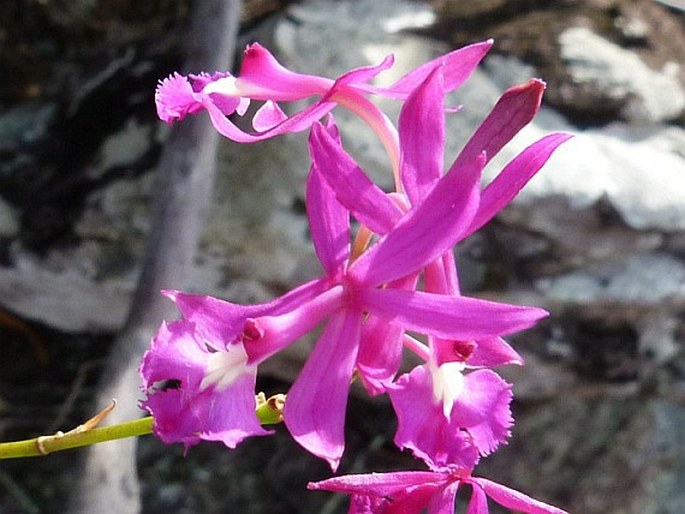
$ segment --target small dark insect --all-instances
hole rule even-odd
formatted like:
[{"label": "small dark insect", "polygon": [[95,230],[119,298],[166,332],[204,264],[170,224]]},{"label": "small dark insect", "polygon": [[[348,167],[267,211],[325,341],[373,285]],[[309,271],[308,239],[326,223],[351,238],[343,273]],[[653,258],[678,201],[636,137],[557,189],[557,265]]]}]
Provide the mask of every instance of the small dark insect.
[{"label": "small dark insect", "polygon": [[169,380],[162,381],[157,385],[157,389],[161,391],[173,390],[181,388],[181,381],[177,379],[167,379]]}]

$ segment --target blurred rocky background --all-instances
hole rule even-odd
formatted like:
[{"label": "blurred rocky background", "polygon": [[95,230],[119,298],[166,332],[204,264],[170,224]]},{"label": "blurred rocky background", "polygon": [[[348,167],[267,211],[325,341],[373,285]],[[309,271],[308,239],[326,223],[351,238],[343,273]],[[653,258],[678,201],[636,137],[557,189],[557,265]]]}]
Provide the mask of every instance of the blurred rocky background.
[{"label": "blurred rocky background", "polygon": [[[481,464],[479,473],[577,513],[685,513],[685,102],[685,5],[675,0],[438,0],[431,2],[380,0],[244,1],[239,48],[255,39],[265,44],[288,68],[332,77],[396,52],[396,75],[449,49],[494,36],[495,48],[479,71],[449,101],[465,107],[449,119],[449,160],[506,88],[538,75],[547,81],[546,103],[538,117],[492,164],[491,174],[533,140],[552,130],[577,133],[503,214],[457,249],[463,283],[468,294],[547,307],[551,318],[512,341],[528,361],[526,367],[502,371],[515,386],[517,423],[510,444]],[[179,68],[191,0],[25,0],[0,3],[0,360],[0,440],[13,440],[71,428],[91,415],[93,390],[110,342],[123,323],[140,268],[154,191],[154,170],[169,130],[155,118],[153,97],[156,81]],[[192,278],[192,290],[242,302],[264,301],[318,274],[304,216],[303,181],[309,169],[305,135],[292,135],[252,146],[221,143],[217,183]],[[345,498],[304,491],[306,482],[329,476],[325,466],[296,447],[281,427],[276,437],[249,441],[233,452],[208,442],[183,455],[182,448],[164,446],[152,437],[142,438],[139,453],[144,513],[345,513]],[[30,460],[0,463],[0,513],[62,513],[78,464],[78,450]],[[392,448],[393,418],[386,403],[356,395],[349,405],[348,449],[341,472],[379,471],[419,465]],[[375,179],[390,185],[382,148],[342,112],[338,117],[347,146]],[[260,386],[269,394],[283,391],[296,373],[309,344],[306,340],[265,370]],[[396,114],[398,105],[383,105]]]}]

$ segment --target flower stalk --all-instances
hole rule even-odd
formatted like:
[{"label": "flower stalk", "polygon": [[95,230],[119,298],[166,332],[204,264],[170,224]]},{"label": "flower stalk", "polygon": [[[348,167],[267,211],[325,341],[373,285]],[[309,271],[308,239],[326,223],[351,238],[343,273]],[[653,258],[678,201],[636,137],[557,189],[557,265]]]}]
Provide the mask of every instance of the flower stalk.
[{"label": "flower stalk", "polygon": [[82,425],[71,431],[65,433],[59,432],[52,435],[45,435],[30,439],[12,442],[0,443],[0,459],[6,459],[44,456],[54,452],[66,450],[129,437],[136,437],[152,433],[153,418],[150,416],[140,419],[114,425],[89,429],[79,429]]},{"label": "flower stalk", "polygon": [[[154,421],[152,416],[113,425],[102,427],[97,426],[116,406],[114,399],[111,404],[84,423],[67,432],[59,431],[51,435],[44,435],[24,440],[0,443],[0,460],[17,458],[45,456],[52,453],[130,437],[136,437],[152,434]],[[257,418],[262,425],[273,425],[283,422],[283,408],[285,404],[286,394],[276,394],[268,398],[261,392],[255,396],[256,407],[255,411]]]}]

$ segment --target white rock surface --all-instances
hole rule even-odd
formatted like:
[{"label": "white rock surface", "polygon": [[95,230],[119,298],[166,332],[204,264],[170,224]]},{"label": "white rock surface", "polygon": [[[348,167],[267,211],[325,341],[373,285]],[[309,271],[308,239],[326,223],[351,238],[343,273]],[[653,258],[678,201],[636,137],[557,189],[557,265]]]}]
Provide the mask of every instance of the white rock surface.
[{"label": "white rock surface", "polygon": [[669,63],[661,70],[652,70],[633,52],[622,48],[596,34],[586,27],[573,27],[564,31],[559,38],[561,49],[561,58],[566,62],[568,71],[577,84],[585,86],[600,98],[625,103],[622,114],[629,121],[647,123],[676,119],[682,112],[685,107],[685,92],[678,80],[679,63]]}]

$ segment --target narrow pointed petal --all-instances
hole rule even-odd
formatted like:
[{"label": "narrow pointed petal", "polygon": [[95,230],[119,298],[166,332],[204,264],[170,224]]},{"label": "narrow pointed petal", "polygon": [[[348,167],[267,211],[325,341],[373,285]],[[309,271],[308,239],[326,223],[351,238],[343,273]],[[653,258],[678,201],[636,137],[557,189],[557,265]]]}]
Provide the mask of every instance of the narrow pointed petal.
[{"label": "narrow pointed petal", "polygon": [[442,492],[446,489],[456,493],[456,488],[452,487],[449,475],[429,472],[409,472],[375,473],[364,475],[349,475],[309,484],[308,488],[312,490],[324,490],[347,493],[352,496],[350,503],[349,514],[421,514],[431,501],[435,506],[444,505]]},{"label": "narrow pointed petal", "polygon": [[480,178],[485,158],[482,156],[462,168],[449,173],[441,179],[420,204],[412,208],[386,237],[371,248],[352,264],[348,274],[361,284],[373,287],[416,272],[450,249],[460,240],[463,233],[470,225],[478,206],[480,190]]},{"label": "narrow pointed petal", "polygon": [[240,73],[236,81],[236,85],[243,96],[247,96],[256,99],[279,101],[291,101],[306,98],[316,94],[323,94],[329,89],[334,81],[317,76],[297,73],[289,70],[279,63],[272,54],[258,43],[254,43],[247,47],[244,54]]},{"label": "narrow pointed petal", "polygon": [[370,316],[364,323],[361,338],[361,344],[357,364],[359,376],[366,390],[372,397],[384,393],[386,388],[398,372],[402,358],[402,341],[404,330],[400,327],[388,323],[374,316]]},{"label": "narrow pointed petal", "polygon": [[435,497],[441,498],[440,494],[444,488],[433,484],[425,484],[415,488],[408,490],[393,497],[387,508],[383,510],[383,514],[421,514],[425,512],[428,505]]},{"label": "narrow pointed petal", "polygon": [[520,492],[481,477],[471,477],[469,481],[483,488],[486,494],[496,502],[505,507],[528,514],[568,514],[566,511],[534,499]]},{"label": "narrow pointed petal", "polygon": [[491,368],[511,364],[524,365],[524,360],[505,340],[500,337],[487,338],[476,340],[476,349],[466,362],[468,367],[486,367]]},{"label": "narrow pointed petal", "polygon": [[401,153],[400,168],[403,186],[412,204],[418,204],[435,185],[442,175],[444,163],[444,152],[445,138],[443,66],[436,66],[436,68],[406,100],[399,117],[399,132]]},{"label": "narrow pointed petal", "polygon": [[485,152],[488,160],[492,159],[517,133],[531,121],[539,109],[545,85],[540,79],[531,79],[525,84],[513,87],[506,91],[498,101],[489,114],[469,140],[455,161],[454,165],[458,166]]},{"label": "narrow pointed petal", "polygon": [[388,288],[384,289],[364,289],[359,291],[357,297],[360,307],[381,318],[410,330],[449,339],[468,341],[508,334],[528,328],[549,313],[541,309],[494,302],[467,297],[459,297],[414,291],[405,291]]},{"label": "narrow pointed petal", "polygon": [[316,253],[328,277],[335,277],[342,273],[342,268],[349,256],[350,248],[350,232],[348,211],[336,200],[335,194],[331,188],[323,179],[316,165],[313,165],[307,181],[306,192],[306,204],[312,240]]},{"label": "narrow pointed petal", "polygon": [[446,93],[456,89],[467,80],[493,45],[492,39],[482,42],[469,45],[440,57],[423,65],[408,73],[388,88],[379,89],[378,94],[404,100],[430,74],[437,65],[444,64],[445,68],[444,81]]},{"label": "narrow pointed petal", "polygon": [[[384,393],[398,372],[402,361],[402,355],[404,336],[404,330],[399,326],[389,323],[375,316],[367,316],[362,326],[360,349],[357,361],[357,370],[361,381],[369,394],[373,396]],[[416,288],[419,276],[415,275],[390,283],[388,287],[410,291]]]},{"label": "narrow pointed petal", "polygon": [[185,319],[196,324],[199,332],[208,339],[215,341],[231,342],[242,332],[247,319],[262,316],[271,315],[276,316],[294,309],[303,303],[323,294],[330,286],[326,280],[318,279],[307,283],[270,302],[246,306],[232,303],[210,296],[185,293],[168,289],[162,293],[173,301]]},{"label": "narrow pointed petal", "polygon": [[479,208],[468,231],[469,235],[482,227],[503,208],[510,203],[519,192],[528,182],[544,165],[553,153],[559,146],[574,136],[566,133],[553,133],[541,139],[527,148],[510,162],[504,168],[483,191]]},{"label": "narrow pointed petal", "polygon": [[282,314],[276,315],[267,315],[246,320],[242,331],[238,339],[244,344],[249,357],[249,363],[259,363],[263,361],[293,343],[305,334],[316,328],[319,323],[339,310],[343,304],[344,291],[342,286],[334,285],[320,295]]},{"label": "narrow pointed petal", "polygon": [[436,491],[431,498],[428,504],[427,510],[427,514],[455,514],[455,499],[460,483],[459,481],[455,481],[447,486]]},{"label": "narrow pointed petal", "polygon": [[249,133],[242,130],[227,118],[219,107],[215,105],[213,101],[209,98],[203,101],[203,104],[210,116],[211,121],[216,130],[222,135],[233,141],[241,143],[252,143],[264,140],[282,134],[292,132],[300,132],[309,129],[312,124],[320,119],[330,112],[336,106],[336,102],[320,100],[268,130],[260,132]]},{"label": "narrow pointed petal", "polygon": [[457,275],[456,260],[453,251],[448,251],[435,261],[429,264],[424,270],[424,283],[425,291],[435,293],[455,295],[455,296],[460,294],[459,280]]},{"label": "narrow pointed petal", "polygon": [[483,489],[476,484],[472,484],[472,495],[467,508],[466,514],[489,514],[489,511],[487,503],[487,497]]},{"label": "narrow pointed petal", "polygon": [[308,451],[317,456],[326,460],[335,472],[344,451],[344,429],[345,413],[350,384],[359,346],[361,313],[354,311],[348,311],[332,317],[300,374],[288,393],[284,411],[285,422],[294,439]]},{"label": "narrow pointed petal", "polygon": [[347,72],[336,79],[333,89],[338,89],[347,86],[353,86],[365,91],[366,89],[365,84],[373,79],[382,72],[392,67],[394,63],[394,56],[389,54],[377,65],[372,65],[360,67]]},{"label": "narrow pointed petal", "polygon": [[346,208],[363,224],[375,233],[382,234],[389,232],[402,216],[402,212],[386,193],[373,183],[342,147],[338,141],[319,125],[313,125],[310,137],[310,151],[314,163],[334,191],[337,199]]}]

